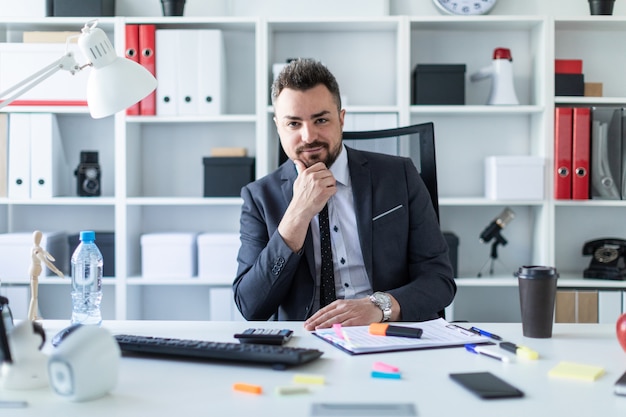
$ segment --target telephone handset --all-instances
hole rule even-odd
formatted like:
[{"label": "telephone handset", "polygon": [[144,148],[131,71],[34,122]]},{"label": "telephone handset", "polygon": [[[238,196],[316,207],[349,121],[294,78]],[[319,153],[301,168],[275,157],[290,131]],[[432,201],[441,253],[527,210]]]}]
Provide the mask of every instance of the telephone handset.
[{"label": "telephone handset", "polygon": [[586,242],[583,247],[583,255],[592,255],[592,259],[588,268],[584,270],[584,278],[610,279],[613,280],[626,280],[626,240],[615,238],[604,238]]}]

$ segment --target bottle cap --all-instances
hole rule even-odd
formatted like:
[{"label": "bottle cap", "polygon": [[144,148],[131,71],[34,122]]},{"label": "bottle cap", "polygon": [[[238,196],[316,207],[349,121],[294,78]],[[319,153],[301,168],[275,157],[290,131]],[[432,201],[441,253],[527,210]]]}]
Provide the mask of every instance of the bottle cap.
[{"label": "bottle cap", "polygon": [[505,59],[511,61],[512,61],[512,57],[510,49],[506,48],[496,48],[493,53],[493,59]]},{"label": "bottle cap", "polygon": [[95,232],[93,231],[81,231],[80,234],[80,240],[84,242],[87,241],[87,242],[91,242],[95,241]]}]

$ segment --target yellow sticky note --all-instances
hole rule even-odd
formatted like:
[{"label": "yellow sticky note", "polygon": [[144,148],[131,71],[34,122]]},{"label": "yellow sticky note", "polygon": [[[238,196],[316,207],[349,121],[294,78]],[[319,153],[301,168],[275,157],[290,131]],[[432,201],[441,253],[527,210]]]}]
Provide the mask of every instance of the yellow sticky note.
[{"label": "yellow sticky note", "polygon": [[296,374],[293,378],[293,382],[296,383],[306,384],[323,385],[325,384],[325,380],[324,376],[320,375],[306,374]]},{"label": "yellow sticky note", "polygon": [[604,373],[604,368],[596,366],[587,365],[568,362],[561,362],[549,371],[548,376],[555,377],[577,379],[589,381],[594,381]]}]

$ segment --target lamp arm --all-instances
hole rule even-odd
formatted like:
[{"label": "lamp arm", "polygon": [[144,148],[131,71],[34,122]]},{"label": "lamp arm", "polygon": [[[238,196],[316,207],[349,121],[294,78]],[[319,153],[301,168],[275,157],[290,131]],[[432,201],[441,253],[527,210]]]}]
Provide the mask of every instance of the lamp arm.
[{"label": "lamp arm", "polygon": [[[73,75],[85,67],[80,67],[74,57],[72,52],[68,52],[57,60],[18,83],[6,90],[0,93],[0,109],[6,107],[16,99],[24,94],[60,70],[64,70],[69,71]],[[1,99],[11,93],[14,93],[5,99]]]}]

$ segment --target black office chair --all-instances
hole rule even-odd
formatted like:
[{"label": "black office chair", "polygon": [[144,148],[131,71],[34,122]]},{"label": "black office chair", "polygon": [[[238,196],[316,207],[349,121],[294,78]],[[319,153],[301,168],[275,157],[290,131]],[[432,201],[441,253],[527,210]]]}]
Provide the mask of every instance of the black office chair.
[{"label": "black office chair", "polygon": [[[385,140],[392,139],[392,142],[388,142],[390,153],[396,154],[400,145],[399,142],[401,137],[408,136],[411,156],[414,162],[419,162],[418,170],[428,190],[438,220],[440,220],[439,211],[435,148],[434,137],[434,125],[431,121],[427,123],[419,124],[402,127],[387,129],[367,131],[343,131],[343,141],[355,141],[350,143],[354,148],[369,150],[375,150],[384,152],[385,144],[381,144],[380,149],[374,149],[370,146],[361,146],[358,141],[363,140]],[[441,318],[445,318],[445,311],[443,310],[438,313]],[[415,151],[419,151],[419,155],[415,155]]]},{"label": "black office chair", "polygon": [[[389,129],[365,131],[343,131],[343,141],[350,141],[349,146],[357,149],[370,150],[385,152],[385,149],[392,151],[387,153],[397,154],[400,138],[407,136],[409,137],[410,145],[418,144],[418,147],[411,149],[411,155],[414,161],[419,161],[419,166],[417,167],[430,195],[432,204],[439,220],[439,210],[437,184],[436,161],[434,139],[434,124],[431,122]],[[287,160],[287,156],[279,144],[279,165]],[[380,150],[368,145],[375,141],[386,141],[388,146],[383,143]],[[358,142],[362,140],[369,141],[363,145]],[[419,151],[419,156],[415,155],[415,151]]]},{"label": "black office chair", "polygon": [[[367,131],[343,131],[343,141],[349,141],[348,145],[356,149],[371,150],[385,153],[398,154],[401,137],[409,137],[410,153],[414,162],[419,162],[418,171],[429,193],[438,221],[440,220],[439,211],[435,148],[434,137],[434,126],[433,122],[430,122],[402,127]],[[281,165],[287,158],[280,145],[279,158]],[[445,310],[438,313],[440,317],[445,318]],[[378,141],[379,146],[370,146],[374,141]],[[364,139],[368,142],[358,143]]]},{"label": "black office chair", "polygon": [[[439,210],[437,181],[435,148],[434,139],[434,124],[431,122],[419,124],[402,127],[387,129],[367,131],[343,131],[343,141],[352,140],[356,141],[363,140],[378,140],[392,138],[398,143],[401,137],[405,136],[409,136],[410,145],[419,145],[417,149],[411,149],[411,155],[414,161],[419,160],[418,170],[429,192],[434,209],[439,221]],[[357,149],[364,149],[356,142],[350,144]],[[419,150],[419,157],[415,157],[415,150]]]}]

